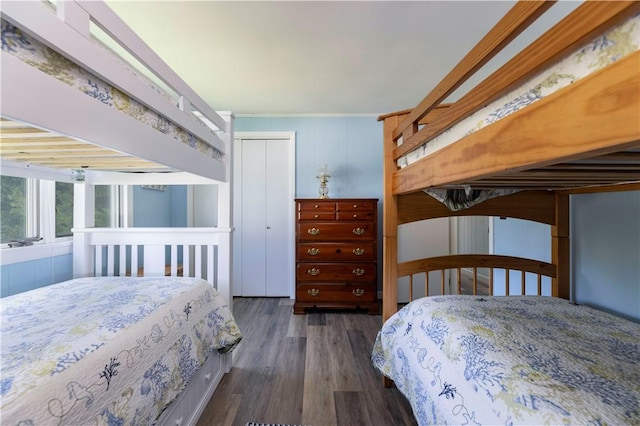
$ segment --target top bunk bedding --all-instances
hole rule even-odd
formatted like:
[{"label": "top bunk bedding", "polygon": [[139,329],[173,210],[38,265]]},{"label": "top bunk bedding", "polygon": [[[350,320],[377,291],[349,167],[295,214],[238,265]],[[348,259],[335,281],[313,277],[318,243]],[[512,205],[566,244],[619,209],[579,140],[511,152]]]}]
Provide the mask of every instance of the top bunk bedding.
[{"label": "top bunk bedding", "polygon": [[554,2],[518,2],[485,38],[413,110],[385,115],[386,142],[394,145],[386,148],[394,195],[428,189],[493,189],[563,189],[640,181],[640,82],[640,2],[585,2],[490,76],[450,105],[441,102],[550,7]]},{"label": "top bunk bedding", "polygon": [[228,181],[228,154],[231,114],[216,112],[190,88],[102,2],[58,2],[56,6],[45,2],[11,2],[3,2],[2,13],[2,160],[67,169],[152,172],[185,171],[217,181]]},{"label": "top bunk bedding", "polygon": [[[437,136],[397,160],[399,168],[405,167],[428,155],[516,112],[586,77],[635,52],[640,50],[640,15],[636,15],[577,49],[560,61],[534,76],[522,85],[482,108]],[[402,138],[399,139],[398,146],[402,146]]]}]

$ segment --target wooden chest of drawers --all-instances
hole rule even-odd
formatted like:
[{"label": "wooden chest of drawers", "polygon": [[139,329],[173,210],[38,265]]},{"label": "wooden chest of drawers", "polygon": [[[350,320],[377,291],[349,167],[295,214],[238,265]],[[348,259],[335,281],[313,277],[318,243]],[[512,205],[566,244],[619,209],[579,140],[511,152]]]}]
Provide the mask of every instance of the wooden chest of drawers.
[{"label": "wooden chest of drawers", "polygon": [[296,300],[294,306],[294,314],[304,313],[306,308],[359,308],[366,309],[372,314],[379,313],[379,304],[377,298],[377,199],[296,199]]}]

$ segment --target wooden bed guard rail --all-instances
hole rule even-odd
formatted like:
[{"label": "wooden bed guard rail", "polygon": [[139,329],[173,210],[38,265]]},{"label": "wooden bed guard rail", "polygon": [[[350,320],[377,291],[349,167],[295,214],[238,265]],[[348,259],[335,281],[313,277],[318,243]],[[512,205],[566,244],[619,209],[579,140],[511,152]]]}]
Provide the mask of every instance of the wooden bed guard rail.
[{"label": "wooden bed guard rail", "polygon": [[[543,277],[556,278],[556,266],[546,262],[511,256],[484,254],[461,254],[459,255],[451,255],[421,259],[405,262],[398,264],[398,277],[409,276],[409,299],[413,300],[413,275],[424,274],[425,278],[425,295],[429,297],[429,271],[440,271],[440,294],[446,295],[447,271],[456,271],[457,294],[465,294],[462,290],[462,273],[464,269],[472,269],[472,295],[478,294],[478,269],[488,269],[488,288],[485,294],[494,295],[494,270],[504,270],[505,290],[505,295],[510,295],[510,271],[517,271],[521,273],[520,286],[520,294],[527,295],[526,277],[527,273],[535,274],[537,281],[537,292],[533,295],[543,295],[542,285]],[[550,296],[556,293],[552,288]]]},{"label": "wooden bed guard rail", "polygon": [[[449,128],[550,65],[577,47],[639,11],[640,2],[586,2],[532,44],[515,56],[496,72],[461,98],[455,104],[441,105],[442,101],[465,82],[553,5],[556,1],[535,2],[519,1],[494,27],[432,91],[404,118],[392,132],[392,140],[397,141],[401,136],[404,142],[394,151],[393,158],[396,159],[440,134]],[[447,106],[445,115],[434,109]],[[427,119],[430,125],[418,129]],[[433,115],[430,119],[426,116],[433,111]]]}]

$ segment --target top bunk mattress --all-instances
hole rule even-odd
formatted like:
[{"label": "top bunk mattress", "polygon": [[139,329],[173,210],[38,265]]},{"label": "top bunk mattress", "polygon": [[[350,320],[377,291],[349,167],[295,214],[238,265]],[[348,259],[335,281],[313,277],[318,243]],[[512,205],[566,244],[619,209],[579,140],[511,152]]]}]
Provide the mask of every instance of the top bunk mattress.
[{"label": "top bunk mattress", "polygon": [[[584,45],[559,62],[540,73],[516,89],[489,104],[414,150],[398,158],[397,167],[403,168],[439,150],[548,96],[591,74],[596,72],[640,49],[640,15],[636,15]],[[402,145],[402,138],[399,138],[398,145]]]},{"label": "top bunk mattress", "polygon": [[[233,124],[232,112],[217,112],[174,72],[105,2],[70,0],[53,4],[46,1],[6,2],[2,8],[2,70],[0,74],[3,104],[0,124],[4,134],[11,136],[6,149],[2,151],[2,159],[7,161],[67,170],[133,172],[186,172],[181,174],[205,178],[209,181],[226,182],[230,179],[230,147]],[[66,154],[55,156],[55,148]],[[50,142],[43,151],[40,145]]]},{"label": "top bunk mattress", "polygon": [[[38,41],[17,27],[2,18],[2,51],[7,53],[27,64],[75,89],[99,102],[149,126],[158,131],[212,158],[219,159],[223,156],[221,151],[163,116],[79,65],[71,61],[51,48]],[[173,98],[170,94],[128,66],[107,48],[94,39],[95,48],[105,52],[111,56],[154,91],[159,94],[169,103],[177,106],[178,100]],[[207,132],[211,132],[206,125],[193,117],[193,123]]]}]

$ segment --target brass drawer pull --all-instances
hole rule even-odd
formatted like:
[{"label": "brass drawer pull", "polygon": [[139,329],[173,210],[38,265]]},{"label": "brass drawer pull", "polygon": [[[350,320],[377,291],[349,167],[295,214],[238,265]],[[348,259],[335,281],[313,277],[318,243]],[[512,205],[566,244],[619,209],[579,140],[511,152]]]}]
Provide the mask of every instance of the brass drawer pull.
[{"label": "brass drawer pull", "polygon": [[363,268],[355,268],[354,270],[353,268],[352,274],[357,276],[361,276],[365,274],[365,269]]},{"label": "brass drawer pull", "polygon": [[320,270],[317,268],[311,268],[307,270],[307,272],[309,275],[316,276],[320,274]]},{"label": "brass drawer pull", "polygon": [[320,253],[320,249],[311,247],[313,248],[309,248],[307,251],[308,254],[314,256],[318,255]]},{"label": "brass drawer pull", "polygon": [[358,204],[353,204],[353,208],[357,208],[358,206]]},{"label": "brass drawer pull", "polygon": [[359,236],[364,234],[365,233],[365,229],[363,228],[354,228],[352,232],[354,234]]},{"label": "brass drawer pull", "polygon": [[318,235],[320,233],[320,229],[314,227],[307,230],[307,233],[311,235]]},{"label": "brass drawer pull", "polygon": [[353,254],[357,256],[360,256],[364,254],[365,250],[362,248],[357,248],[353,249]]},{"label": "brass drawer pull", "polygon": [[353,214],[353,218],[357,218],[359,216],[357,214]]},{"label": "brass drawer pull", "polygon": [[364,295],[365,291],[364,289],[354,289],[352,292],[353,295],[357,297],[360,297]]},{"label": "brass drawer pull", "polygon": [[310,288],[307,292],[309,295],[314,297],[319,295],[320,291],[319,289],[313,288],[311,290]]}]

